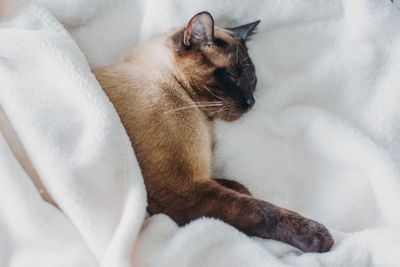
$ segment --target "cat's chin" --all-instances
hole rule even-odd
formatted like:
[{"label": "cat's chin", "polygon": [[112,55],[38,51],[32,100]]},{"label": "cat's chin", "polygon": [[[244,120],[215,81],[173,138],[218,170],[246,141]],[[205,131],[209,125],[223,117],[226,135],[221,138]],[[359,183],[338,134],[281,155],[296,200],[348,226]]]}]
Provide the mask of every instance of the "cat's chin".
[{"label": "cat's chin", "polygon": [[234,111],[231,112],[227,111],[228,112],[221,113],[218,117],[219,119],[230,122],[233,121],[237,120],[243,116],[246,112],[242,112]]}]

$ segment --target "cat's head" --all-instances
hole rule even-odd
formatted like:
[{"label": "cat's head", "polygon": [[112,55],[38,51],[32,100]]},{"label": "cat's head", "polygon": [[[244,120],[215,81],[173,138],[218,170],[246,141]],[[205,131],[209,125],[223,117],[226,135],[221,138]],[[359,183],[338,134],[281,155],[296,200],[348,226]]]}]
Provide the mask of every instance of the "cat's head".
[{"label": "cat's head", "polygon": [[255,102],[253,94],[256,86],[257,80],[253,63],[247,52],[246,42],[253,31],[260,21],[253,22],[239,27],[225,29],[214,27],[214,21],[211,15],[207,12],[202,12],[197,14],[191,19],[186,27],[173,35],[172,40],[175,52],[177,67],[183,74],[190,85],[191,96],[206,113],[211,118],[217,117],[229,121],[237,119],[252,108]]}]

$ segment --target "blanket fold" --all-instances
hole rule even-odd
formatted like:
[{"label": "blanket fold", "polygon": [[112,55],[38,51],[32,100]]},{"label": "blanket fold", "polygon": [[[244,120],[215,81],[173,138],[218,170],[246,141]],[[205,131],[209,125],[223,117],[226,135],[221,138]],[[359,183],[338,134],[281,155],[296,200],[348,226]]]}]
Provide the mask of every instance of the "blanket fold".
[{"label": "blanket fold", "polygon": [[[14,10],[14,15],[0,24],[1,53],[0,70],[1,85],[0,92],[0,103],[18,136],[43,183],[60,208],[56,213],[64,218],[64,224],[68,223],[70,228],[74,231],[75,239],[64,245],[71,250],[76,250],[80,255],[79,247],[85,246],[92,252],[85,256],[100,263],[129,258],[130,251],[145,215],[146,195],[139,168],[127,136],[115,110],[95,79],[81,51],[65,29],[44,7],[28,2],[10,2]],[[63,225],[54,224],[51,233],[44,233],[62,241],[64,232]],[[13,193],[1,195],[8,200],[1,202],[8,210],[16,204]],[[19,235],[16,228],[7,239],[5,246],[17,243]],[[31,217],[42,220],[53,219],[48,215],[39,211]],[[59,261],[67,265],[70,260],[66,257],[60,257]],[[5,212],[0,215],[6,219],[10,216],[9,212]],[[39,198],[27,200],[34,202],[44,202]],[[29,180],[24,182],[29,184],[31,191],[33,185]],[[2,178],[14,179],[13,174]],[[25,192],[26,187],[20,187],[21,193]],[[76,248],[72,247],[77,241],[80,246]],[[130,263],[127,259],[120,267]],[[39,235],[34,230],[31,235]],[[47,256],[45,252],[40,258]],[[29,263],[36,264],[36,260]],[[18,245],[14,249],[18,251]]]},{"label": "blanket fold", "polygon": [[[309,0],[224,1],[92,0],[7,0],[0,3],[0,137],[0,266],[302,266],[398,266],[400,262],[400,141],[400,89],[400,23],[399,12],[389,0]],[[249,188],[254,196],[296,211],[326,225],[336,239],[332,252],[303,254],[288,245],[275,241],[248,237],[229,225],[215,219],[201,218],[181,228],[162,213],[145,220],[146,194],[141,173],[129,140],[114,108],[92,74],[91,69],[117,62],[129,54],[135,45],[153,35],[186,24],[193,14],[208,9],[218,26],[230,27],[261,19],[257,34],[248,43],[249,53],[255,63],[258,79],[255,107],[240,120],[229,123],[216,120],[215,133],[216,146],[213,157],[213,175],[239,181]],[[60,208],[44,202],[32,181],[19,150],[12,149],[10,133],[4,126],[5,117],[9,121],[34,169]]]}]

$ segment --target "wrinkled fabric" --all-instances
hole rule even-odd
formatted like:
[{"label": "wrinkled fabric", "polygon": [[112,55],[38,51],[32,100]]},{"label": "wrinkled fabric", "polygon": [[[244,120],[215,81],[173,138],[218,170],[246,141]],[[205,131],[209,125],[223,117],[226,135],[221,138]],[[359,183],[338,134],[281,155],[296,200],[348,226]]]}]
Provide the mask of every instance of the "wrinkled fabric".
[{"label": "wrinkled fabric", "polygon": [[[37,0],[33,3],[17,1],[15,9],[5,8],[0,26],[0,104],[13,126],[38,173],[60,208],[56,208],[43,201],[5,141],[0,138],[0,199],[0,218],[1,266],[48,266],[218,266],[396,266],[400,264],[400,156],[400,113],[399,109],[400,97],[400,31],[399,4],[384,0],[321,0],[239,1],[75,0],[69,1]],[[237,180],[248,187],[254,196],[296,211],[327,226],[335,238],[335,245],[329,253],[304,253],[281,242],[248,237],[229,225],[214,219],[202,218],[180,228],[164,214],[152,216],[144,222],[146,200],[142,177],[128,139],[113,107],[90,72],[90,68],[98,68],[121,60],[129,54],[137,44],[158,33],[166,32],[189,21],[195,13],[208,10],[214,17],[216,26],[231,27],[261,19],[257,32],[248,43],[249,53],[255,63],[258,80],[255,107],[236,122],[216,121],[215,132],[216,145],[213,157],[213,176]]]}]

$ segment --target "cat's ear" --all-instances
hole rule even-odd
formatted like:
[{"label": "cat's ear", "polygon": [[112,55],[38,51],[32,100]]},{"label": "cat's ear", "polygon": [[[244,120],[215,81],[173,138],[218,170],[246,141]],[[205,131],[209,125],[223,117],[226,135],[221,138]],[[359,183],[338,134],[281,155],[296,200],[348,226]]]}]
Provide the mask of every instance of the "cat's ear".
[{"label": "cat's ear", "polygon": [[200,45],[203,44],[207,44],[209,45],[214,43],[214,22],[213,18],[210,13],[204,11],[195,15],[189,22],[184,33],[184,39],[183,41],[186,46],[190,46],[192,44]]},{"label": "cat's ear", "polygon": [[231,31],[233,35],[244,41],[245,41],[253,34],[254,34],[253,32],[256,27],[261,21],[259,20],[256,21],[251,23],[236,27],[232,28],[227,28],[227,30]]}]

